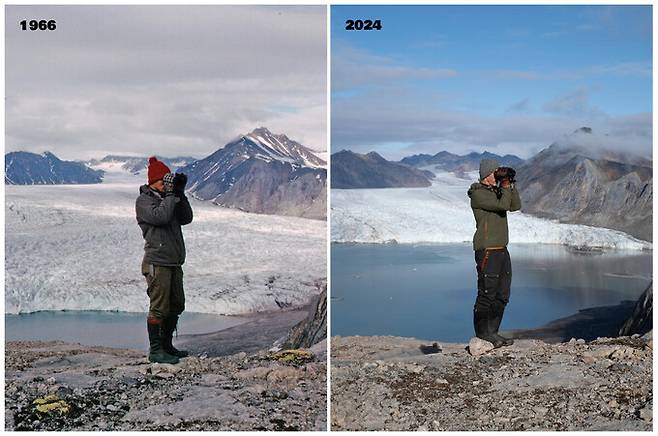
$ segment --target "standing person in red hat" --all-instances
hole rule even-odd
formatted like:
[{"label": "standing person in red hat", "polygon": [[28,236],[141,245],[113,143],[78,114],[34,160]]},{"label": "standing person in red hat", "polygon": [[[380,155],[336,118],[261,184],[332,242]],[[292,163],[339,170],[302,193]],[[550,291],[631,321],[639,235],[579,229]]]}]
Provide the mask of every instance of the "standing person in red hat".
[{"label": "standing person in red hat", "polygon": [[187,178],[186,174],[173,174],[167,166],[155,157],[150,157],[148,163],[148,184],[140,186],[140,194],[136,201],[136,218],[145,240],[142,273],[145,277],[148,285],[147,292],[150,302],[147,324],[150,347],[148,358],[150,362],[178,364],[179,359],[188,355],[187,351],[176,349],[172,343],[172,337],[177,325],[179,315],[183,312],[185,303],[182,266],[185,261],[186,252],[181,226],[192,222],[193,214],[190,204],[184,193]]}]

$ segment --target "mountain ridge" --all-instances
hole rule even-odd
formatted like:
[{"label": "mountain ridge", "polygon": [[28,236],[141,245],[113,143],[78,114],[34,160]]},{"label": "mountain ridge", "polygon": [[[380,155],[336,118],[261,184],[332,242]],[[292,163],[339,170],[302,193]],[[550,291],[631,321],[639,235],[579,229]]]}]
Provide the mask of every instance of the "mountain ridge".
[{"label": "mountain ridge", "polygon": [[454,154],[444,150],[433,155],[427,154],[418,154],[402,158],[399,162],[416,168],[433,166],[433,169],[458,173],[462,173],[478,170],[480,161],[485,158],[497,160],[501,166],[516,167],[524,161],[516,155],[508,154],[502,156],[497,154],[485,151],[481,153],[473,152],[463,155]]},{"label": "mountain ridge", "polygon": [[5,184],[14,185],[40,185],[63,184],[90,184],[101,183],[104,173],[100,170],[95,170],[80,162],[61,160],[51,152],[46,152],[39,154],[23,151],[16,151],[5,154]]},{"label": "mountain ridge", "polygon": [[[127,171],[134,175],[140,174],[147,169],[149,156],[134,156],[109,154],[99,159],[93,159],[83,162],[90,167],[101,169],[111,166],[118,166],[122,169]],[[172,171],[187,165],[197,160],[196,158],[189,156],[163,157],[157,156],[159,160],[166,164]]]},{"label": "mountain ridge", "polygon": [[431,185],[430,179],[433,178],[433,174],[396,162],[388,161],[376,152],[372,151],[366,154],[361,154],[346,150],[331,154],[332,188],[337,189],[391,188],[406,187],[426,187]]}]

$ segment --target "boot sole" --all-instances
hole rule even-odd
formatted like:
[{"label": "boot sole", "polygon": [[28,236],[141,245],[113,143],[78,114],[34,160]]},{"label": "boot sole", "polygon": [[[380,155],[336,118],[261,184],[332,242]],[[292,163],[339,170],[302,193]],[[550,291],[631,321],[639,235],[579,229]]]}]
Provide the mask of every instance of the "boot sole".
[{"label": "boot sole", "polygon": [[168,361],[160,360],[156,359],[152,359],[150,356],[147,360],[151,363],[170,364],[177,364],[180,362],[179,358],[176,358],[176,360]]},{"label": "boot sole", "polygon": [[494,346],[494,349],[500,348],[505,345],[503,343],[499,341],[495,341],[485,337],[485,338],[477,336],[475,337],[477,337],[480,339],[490,343]]},{"label": "boot sole", "polygon": [[168,355],[174,356],[180,359],[182,358],[189,357],[189,353],[177,353],[167,352]]}]

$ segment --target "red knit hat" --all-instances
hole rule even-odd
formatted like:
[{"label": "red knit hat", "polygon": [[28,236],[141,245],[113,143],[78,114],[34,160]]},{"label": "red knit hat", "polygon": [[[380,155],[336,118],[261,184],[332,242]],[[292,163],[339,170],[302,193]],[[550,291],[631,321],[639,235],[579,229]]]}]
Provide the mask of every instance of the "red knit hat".
[{"label": "red knit hat", "polygon": [[162,162],[158,160],[155,156],[151,156],[148,161],[148,184],[150,185],[163,178],[166,174],[171,172],[169,168]]}]

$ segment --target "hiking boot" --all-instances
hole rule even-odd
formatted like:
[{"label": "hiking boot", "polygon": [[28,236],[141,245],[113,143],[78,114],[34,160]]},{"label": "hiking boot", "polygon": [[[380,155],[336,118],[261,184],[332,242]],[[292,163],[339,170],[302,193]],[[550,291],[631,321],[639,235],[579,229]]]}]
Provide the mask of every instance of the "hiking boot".
[{"label": "hiking boot", "polygon": [[489,321],[489,331],[491,335],[496,337],[502,342],[502,346],[508,346],[513,345],[514,341],[513,339],[502,336],[498,334],[500,323],[501,325],[503,315],[503,311],[499,311],[490,314]]},{"label": "hiking boot", "polygon": [[163,321],[153,318],[149,318],[147,321],[147,327],[149,338],[149,342],[150,346],[148,358],[149,362],[156,363],[160,363],[175,364],[179,363],[179,358],[166,352],[163,346],[163,331],[162,327]]},{"label": "hiking boot", "polygon": [[163,341],[163,347],[166,353],[177,357],[182,358],[189,356],[189,352],[186,350],[179,350],[174,347],[172,342],[173,334],[176,329],[177,324],[178,320],[178,316],[174,315],[168,317],[163,320],[163,332],[164,336]]},{"label": "hiking boot", "polygon": [[503,345],[503,341],[498,336],[491,334],[490,330],[489,318],[491,315],[489,311],[474,311],[474,324],[476,336],[481,339],[489,342],[493,344],[494,348],[499,348]]}]

